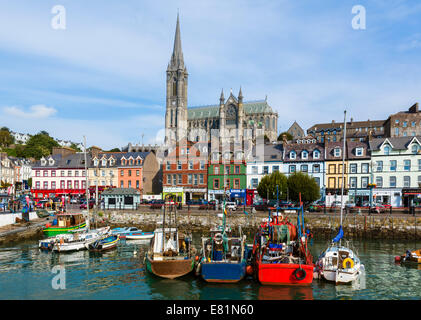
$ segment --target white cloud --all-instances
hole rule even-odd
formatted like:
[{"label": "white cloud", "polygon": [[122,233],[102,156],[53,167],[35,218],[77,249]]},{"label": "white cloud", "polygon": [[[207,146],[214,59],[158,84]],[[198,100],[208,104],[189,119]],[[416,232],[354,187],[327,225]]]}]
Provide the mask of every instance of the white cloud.
[{"label": "white cloud", "polygon": [[48,118],[57,113],[56,109],[52,107],[48,107],[44,105],[34,105],[29,108],[29,110],[23,110],[22,108],[14,106],[7,106],[2,109],[4,113],[13,116],[20,118],[28,118],[39,119]]}]

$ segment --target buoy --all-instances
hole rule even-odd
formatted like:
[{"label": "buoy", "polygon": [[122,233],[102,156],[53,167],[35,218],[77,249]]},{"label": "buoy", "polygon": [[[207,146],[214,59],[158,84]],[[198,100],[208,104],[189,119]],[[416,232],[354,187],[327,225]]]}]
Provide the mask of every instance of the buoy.
[{"label": "buoy", "polygon": [[249,265],[249,266],[246,267],[246,271],[247,275],[252,275],[253,273],[253,267]]},{"label": "buoy", "polygon": [[401,257],[399,256],[395,256],[395,262],[400,262],[401,261]]},{"label": "buoy", "polygon": [[52,226],[50,225],[52,224],[48,223],[46,224],[46,228],[48,228]]},{"label": "buoy", "polygon": [[195,260],[198,261],[199,259],[199,257],[197,256],[195,256]]}]

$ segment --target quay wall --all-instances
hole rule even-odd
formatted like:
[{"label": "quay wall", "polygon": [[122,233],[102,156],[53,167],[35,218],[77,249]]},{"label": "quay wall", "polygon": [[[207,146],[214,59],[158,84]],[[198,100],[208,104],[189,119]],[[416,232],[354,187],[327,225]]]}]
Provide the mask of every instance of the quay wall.
[{"label": "quay wall", "polygon": [[[19,213],[1,213],[0,216],[0,227],[13,224],[16,222],[16,218],[22,219],[22,214],[21,212]],[[30,220],[37,219],[38,217],[36,213],[37,212],[30,212],[29,214],[29,218]]]},{"label": "quay wall", "polygon": [[[346,238],[355,239],[387,239],[408,240],[421,239],[421,216],[406,215],[396,216],[386,214],[374,215],[347,214],[343,219],[343,227]],[[111,210],[101,214],[97,218],[105,224],[111,225],[112,227],[123,226],[135,226],[145,231],[153,231],[158,223],[162,222],[162,214],[160,211],[139,213],[140,212],[124,212]],[[340,222],[340,217],[327,214],[311,214],[305,214],[305,228],[310,230],[315,239],[330,239],[335,236],[338,230]],[[187,230],[206,233],[209,227],[220,224],[221,218],[214,212],[208,213],[205,212],[201,213],[183,213],[177,215],[178,224],[181,230]],[[228,215],[227,222],[233,229],[237,229],[240,225],[244,233],[254,234],[264,218],[268,218],[266,214],[262,213],[254,214],[234,213]],[[285,217],[291,222],[295,224],[297,220],[297,214],[287,214]]]}]

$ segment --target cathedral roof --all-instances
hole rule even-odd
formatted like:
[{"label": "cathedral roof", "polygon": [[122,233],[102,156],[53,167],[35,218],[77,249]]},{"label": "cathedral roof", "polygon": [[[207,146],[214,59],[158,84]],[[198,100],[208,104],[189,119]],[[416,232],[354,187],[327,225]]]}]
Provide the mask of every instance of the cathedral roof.
[{"label": "cathedral roof", "polygon": [[[204,106],[188,107],[188,120],[194,120],[210,118],[219,118],[219,105],[208,105]],[[249,101],[243,103],[243,107],[246,115],[257,114],[266,114],[273,113],[272,108],[268,104],[266,100],[259,100],[257,101]]]}]

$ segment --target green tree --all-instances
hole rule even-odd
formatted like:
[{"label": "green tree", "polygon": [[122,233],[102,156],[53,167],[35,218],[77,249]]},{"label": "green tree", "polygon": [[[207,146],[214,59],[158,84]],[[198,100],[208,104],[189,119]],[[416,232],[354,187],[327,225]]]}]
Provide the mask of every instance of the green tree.
[{"label": "green tree", "polygon": [[70,148],[71,148],[78,152],[82,152],[82,150],[75,144],[77,143],[71,143]]},{"label": "green tree", "polygon": [[319,186],[314,178],[305,173],[301,172],[296,172],[288,177],[287,186],[288,184],[289,195],[290,199],[294,201],[299,201],[299,195],[301,192],[301,200],[305,203],[309,203],[314,201],[320,198],[320,191]]},{"label": "green tree", "polygon": [[41,132],[31,137],[28,141],[25,147],[24,152],[26,158],[32,157],[36,159],[40,159],[41,157],[46,156],[52,153],[52,148],[59,146],[58,142],[53,139],[47,132],[41,130]]},{"label": "green tree", "polygon": [[278,141],[282,141],[283,140],[282,137],[285,133],[287,141],[291,141],[293,140],[293,136],[288,132],[283,132],[281,133],[280,134],[277,139]]},{"label": "green tree", "polygon": [[122,151],[118,148],[114,148],[108,151],[109,152],[120,152]]},{"label": "green tree", "polygon": [[277,199],[277,185],[278,187],[279,197],[280,201],[286,199],[287,193],[287,177],[283,174],[278,171],[274,171],[271,175],[265,175],[261,180],[257,188],[257,190],[260,196],[265,199]]},{"label": "green tree", "polygon": [[9,147],[10,145],[14,143],[14,137],[11,135],[10,130],[6,127],[2,127],[0,130],[0,147],[5,148]]}]

